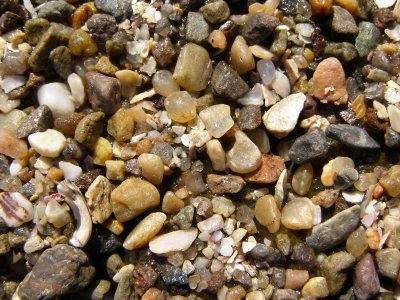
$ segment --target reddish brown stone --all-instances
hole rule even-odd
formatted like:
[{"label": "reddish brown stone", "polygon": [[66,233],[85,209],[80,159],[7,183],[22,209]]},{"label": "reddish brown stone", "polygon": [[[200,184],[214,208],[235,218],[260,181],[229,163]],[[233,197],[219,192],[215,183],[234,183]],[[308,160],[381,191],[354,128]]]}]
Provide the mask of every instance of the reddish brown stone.
[{"label": "reddish brown stone", "polygon": [[377,117],[376,111],[372,108],[368,108],[363,120],[363,126],[367,131],[372,132],[385,132],[388,126],[389,125],[387,121],[382,120]]},{"label": "reddish brown stone", "polygon": [[[140,266],[136,269],[135,269],[133,274],[135,279],[135,285],[134,283],[135,291],[135,292],[139,294],[139,295],[143,295],[149,288],[153,286],[158,277],[157,273],[152,267],[148,266]],[[153,299],[154,298],[149,298],[149,299]]]},{"label": "reddish brown stone", "polygon": [[277,181],[281,172],[285,169],[285,165],[284,161],[281,157],[267,154],[263,154],[260,168],[255,171],[245,175],[244,178],[245,181],[250,183],[267,184]]},{"label": "reddish brown stone", "polygon": [[207,177],[207,182],[208,186],[212,192],[216,194],[231,193],[237,193],[242,189],[245,184],[245,182],[240,176],[230,175],[226,175],[208,174]]},{"label": "reddish brown stone", "polygon": [[158,289],[153,287],[153,288],[148,289],[145,294],[144,293],[141,299],[144,300],[164,300],[165,298],[165,297],[161,290]]},{"label": "reddish brown stone", "polygon": [[226,278],[223,272],[221,271],[217,272],[215,272],[211,274],[211,278],[210,279],[207,283],[208,283],[207,291],[213,294],[216,294],[219,289],[225,284],[226,280]]},{"label": "reddish brown stone", "polygon": [[85,116],[85,114],[81,113],[75,113],[75,112],[69,115],[61,116],[55,119],[54,123],[55,129],[67,136],[73,137],[75,133],[76,128],[78,124]]}]

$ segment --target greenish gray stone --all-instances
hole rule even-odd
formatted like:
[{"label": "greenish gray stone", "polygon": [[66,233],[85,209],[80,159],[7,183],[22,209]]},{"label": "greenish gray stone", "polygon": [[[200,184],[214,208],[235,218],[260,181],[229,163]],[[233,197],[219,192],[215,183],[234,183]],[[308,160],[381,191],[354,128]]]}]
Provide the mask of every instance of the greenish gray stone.
[{"label": "greenish gray stone", "polygon": [[37,18],[35,19],[31,19],[26,21],[25,26],[25,37],[27,42],[31,45],[36,45],[42,37],[44,31],[45,32],[50,27],[50,23],[48,20],[41,18]]},{"label": "greenish gray stone", "polygon": [[104,128],[105,114],[102,112],[95,112],[90,114],[89,114],[82,119],[78,124],[75,133],[75,140],[89,148],[92,148],[96,141],[102,133]]},{"label": "greenish gray stone", "polygon": [[325,57],[335,57],[342,61],[342,62],[347,63],[358,57],[358,54],[356,49],[354,45],[350,43],[346,42],[340,42],[338,43],[328,43],[325,48],[323,53]]},{"label": "greenish gray stone", "polygon": [[201,13],[193,12],[189,12],[188,17],[187,15],[186,35],[186,39],[191,42],[198,44],[206,43],[208,38],[209,32],[209,26],[208,24]]},{"label": "greenish gray stone", "polygon": [[213,24],[217,24],[221,23],[225,21],[229,18],[230,14],[230,10],[228,4],[224,1],[218,1],[214,2],[208,3],[201,8],[200,8],[199,12],[201,12],[206,20],[210,23]]},{"label": "greenish gray stone", "polygon": [[381,34],[379,30],[374,24],[370,22],[362,21],[359,25],[359,32],[356,38],[355,42],[355,46],[358,52],[360,57],[366,57],[369,53],[371,51],[375,48],[380,41],[381,37]]},{"label": "greenish gray stone", "polygon": [[278,30],[275,35],[274,40],[271,46],[270,51],[276,55],[280,56],[281,55],[284,53],[287,48],[288,38],[287,30]]},{"label": "greenish gray stone", "polygon": [[72,56],[68,47],[64,46],[59,46],[50,52],[50,58],[53,64],[53,67],[57,74],[61,76],[62,78],[67,79],[67,78],[73,71],[73,65]]},{"label": "greenish gray stone", "polygon": [[398,249],[394,248],[385,248],[387,249],[382,249],[377,251],[375,255],[376,260],[379,274],[380,274],[391,279],[395,281],[396,280],[400,270],[400,252]]},{"label": "greenish gray stone", "polygon": [[194,207],[190,205],[184,207],[171,219],[172,223],[177,225],[180,229],[185,230],[189,229],[192,225],[194,214]]},{"label": "greenish gray stone", "polygon": [[129,19],[132,13],[132,8],[131,1],[129,0],[95,0],[94,3],[97,9],[98,9],[114,16],[117,20]]},{"label": "greenish gray stone", "polygon": [[48,21],[61,23],[66,21],[68,17],[73,13],[74,7],[66,2],[61,0],[56,0],[58,1],[49,1],[44,4],[40,9],[38,13],[38,17],[41,18],[47,19]]},{"label": "greenish gray stone", "polygon": [[353,16],[351,15],[349,11],[339,6],[333,6],[333,12],[332,29],[336,32],[340,34],[356,34],[358,33],[358,29],[356,21],[355,21]]}]

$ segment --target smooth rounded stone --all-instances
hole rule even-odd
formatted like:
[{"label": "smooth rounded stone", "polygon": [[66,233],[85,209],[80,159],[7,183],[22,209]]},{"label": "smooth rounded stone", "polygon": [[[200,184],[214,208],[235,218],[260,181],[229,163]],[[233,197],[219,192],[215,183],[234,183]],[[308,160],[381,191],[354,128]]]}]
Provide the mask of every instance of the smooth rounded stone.
[{"label": "smooth rounded stone", "polygon": [[172,192],[171,191],[167,191],[164,196],[162,202],[162,208],[161,208],[164,213],[170,214],[174,214],[184,207],[184,202],[179,198]]},{"label": "smooth rounded stone", "polygon": [[371,185],[375,185],[377,182],[377,178],[376,174],[372,173],[361,173],[363,174],[359,174],[359,179],[354,183],[354,187],[359,191],[366,192],[368,189]]},{"label": "smooth rounded stone", "polygon": [[282,138],[289,134],[295,127],[297,123],[301,110],[302,112],[303,107],[306,97],[303,93],[297,93],[289,96],[283,99],[274,105],[264,114],[263,118],[263,122],[267,130],[272,133],[278,138]]},{"label": "smooth rounded stone", "polygon": [[187,171],[182,174],[182,179],[184,184],[189,192],[190,192],[194,195],[198,195],[207,190],[207,186],[205,184],[201,173],[197,171]]},{"label": "smooth rounded stone", "polygon": [[261,108],[260,106],[252,105],[248,105],[239,110],[240,111],[239,116],[237,121],[238,125],[241,130],[253,130],[257,128],[261,123],[262,117],[261,112]]},{"label": "smooth rounded stone", "polygon": [[291,289],[278,289],[274,292],[272,300],[294,300],[298,299],[298,295],[297,292]]},{"label": "smooth rounded stone", "polygon": [[218,230],[222,229],[224,225],[224,221],[221,215],[217,214],[214,214],[214,215],[207,219],[196,224],[201,233],[208,233],[210,234],[217,231]]},{"label": "smooth rounded stone", "polygon": [[381,177],[379,181],[379,182],[383,187],[385,191],[389,196],[393,197],[397,197],[400,193],[400,165],[393,165],[388,171],[385,176]]},{"label": "smooth rounded stone", "polygon": [[130,220],[150,209],[159,205],[160,203],[160,195],[157,189],[153,184],[141,179],[132,177],[124,181],[116,188],[111,192],[111,203],[115,217],[121,222],[125,222]]},{"label": "smooth rounded stone", "polygon": [[111,77],[106,76],[99,73],[90,71],[85,74],[87,86],[88,99],[92,107],[96,111],[101,111],[108,115],[112,114],[118,109],[120,105],[121,91],[121,86],[118,79]]},{"label": "smooth rounded stone", "polygon": [[21,299],[52,299],[72,292],[76,292],[88,286],[95,274],[95,268],[90,264],[88,256],[82,250],[63,244],[46,250],[42,253],[31,271],[25,277],[18,287],[15,295]]},{"label": "smooth rounded stone", "polygon": [[375,253],[375,257],[378,269],[379,274],[380,274],[393,280],[394,281],[396,280],[399,273],[400,267],[400,251],[396,248],[387,248],[379,250]]},{"label": "smooth rounded stone", "polygon": [[297,290],[302,288],[304,284],[308,281],[309,277],[309,272],[306,270],[287,269],[285,275],[285,284],[284,288],[287,289],[292,289]]},{"label": "smooth rounded stone", "polygon": [[181,91],[179,86],[176,82],[171,72],[167,70],[161,70],[159,71],[158,71],[153,75],[152,82],[154,90],[159,94],[166,97],[175,92]]},{"label": "smooth rounded stone", "polygon": [[238,73],[240,75],[244,74],[255,68],[255,61],[253,55],[250,50],[246,43],[246,42],[242,36],[238,35],[235,39],[232,45],[230,55],[230,64]]},{"label": "smooth rounded stone", "polygon": [[334,42],[330,42],[332,43],[328,43],[324,49],[324,56],[328,57],[331,56],[335,57],[345,63],[347,63],[357,58],[358,57],[358,53],[354,45],[350,43],[346,42],[340,42],[336,43]]},{"label": "smooth rounded stone", "polygon": [[104,49],[106,41],[111,40],[113,35],[117,30],[117,23],[116,19],[112,15],[100,13],[96,13],[87,20],[86,25],[89,30],[90,34],[100,48]]},{"label": "smooth rounded stone", "polygon": [[131,109],[120,108],[108,121],[107,128],[107,132],[112,136],[119,142],[123,142],[130,141],[133,135],[135,122],[134,123],[133,113]]},{"label": "smooth rounded stone", "polygon": [[338,104],[343,104],[347,103],[348,98],[348,94],[346,89],[345,78],[345,74],[342,65],[338,59],[333,57],[325,59],[319,63],[315,71],[311,80],[313,87],[314,96],[320,100],[324,100]]},{"label": "smooth rounded stone", "polygon": [[319,127],[314,129],[310,130],[305,134],[297,138],[290,148],[288,155],[291,161],[297,164],[302,164],[319,160],[324,159],[327,155],[330,149],[330,145],[326,138],[325,134]]},{"label": "smooth rounded stone", "polygon": [[245,299],[246,300],[265,300],[266,298],[263,292],[261,291],[252,291],[248,293],[247,292]]},{"label": "smooth rounded stone", "polygon": [[133,250],[145,246],[152,238],[156,236],[158,232],[162,229],[163,225],[167,218],[165,214],[160,212],[156,212],[148,215],[139,223],[135,227],[129,234],[123,243],[123,247],[128,250]]},{"label": "smooth rounded stone", "polygon": [[[173,76],[178,84],[185,89],[189,91],[202,91],[207,87],[208,81],[211,75],[212,71],[212,63],[209,56],[208,52],[202,47],[198,45],[192,43],[188,43],[181,49],[174,71]],[[198,70],[202,70],[202,72],[198,72]]]},{"label": "smooth rounded stone", "polygon": [[165,300],[165,297],[162,291],[154,287],[152,287],[146,291],[143,295],[141,299],[146,300]]},{"label": "smooth rounded stone", "polygon": [[358,257],[363,254],[366,249],[368,249],[368,245],[367,240],[365,229],[361,226],[348,236],[346,243],[346,249],[349,253],[355,257]]},{"label": "smooth rounded stone", "polygon": [[254,142],[263,154],[270,152],[270,143],[269,138],[266,132],[263,128],[257,128],[255,129],[247,132],[248,137]]},{"label": "smooth rounded stone", "polygon": [[212,24],[219,24],[225,21],[229,18],[230,14],[230,12],[229,5],[224,1],[219,0],[217,1],[205,4],[204,6],[199,9],[199,12],[201,12],[206,20],[208,22]]},{"label": "smooth rounded stone", "polygon": [[172,252],[181,251],[186,251],[192,244],[197,237],[198,231],[196,228],[191,228],[187,230],[179,230],[170,232],[156,237],[152,239],[149,243],[149,247],[150,251],[158,255],[164,255]]},{"label": "smooth rounded stone", "polygon": [[217,171],[224,171],[226,168],[226,163],[225,152],[219,140],[215,139],[209,140],[206,144],[207,153],[211,161],[213,169]]},{"label": "smooth rounded stone", "polygon": [[276,77],[276,70],[274,64],[271,60],[266,59],[262,59],[257,62],[257,70],[260,75],[263,84],[267,86],[271,84],[274,80]]},{"label": "smooth rounded stone", "polygon": [[163,179],[164,173],[164,164],[161,158],[158,156],[154,154],[147,153],[143,153],[138,157],[139,167],[141,168],[142,174],[146,179],[152,183],[157,185],[161,184]]},{"label": "smooth rounded stone", "polygon": [[26,158],[28,154],[28,148],[27,143],[23,140],[19,139],[15,134],[8,129],[2,128],[0,128],[0,139],[3,143],[0,143],[0,153],[10,157],[14,159],[18,159],[21,160]]},{"label": "smooth rounded stone", "polygon": [[250,89],[246,82],[241,78],[239,74],[226,63],[224,61],[220,61],[215,68],[211,78],[211,83],[213,90],[215,94],[221,97],[234,101],[246,94]]},{"label": "smooth rounded stone", "polygon": [[107,220],[111,216],[112,212],[112,207],[110,203],[111,185],[109,181],[106,177],[100,175],[91,183],[85,195],[87,206],[94,224],[101,224]]},{"label": "smooth rounded stone", "polygon": [[132,13],[132,6],[130,1],[128,0],[95,0],[94,3],[96,8],[101,11],[105,12],[114,16],[117,20],[129,19]]},{"label": "smooth rounded stone", "polygon": [[51,129],[45,130],[47,131],[34,133],[29,135],[28,138],[29,143],[34,150],[41,155],[52,158],[58,157],[63,150],[66,144],[66,139],[64,135],[58,131]]},{"label": "smooth rounded stone", "polygon": [[208,41],[213,48],[221,49],[223,50],[226,48],[227,44],[227,40],[225,34],[220,30],[213,30],[208,37]]},{"label": "smooth rounded stone", "polygon": [[362,256],[360,260],[356,265],[354,269],[354,275],[353,279],[354,293],[357,298],[364,300],[369,299],[379,293],[380,288],[380,284],[378,274],[375,266],[373,256],[369,253],[367,253]]},{"label": "smooth rounded stone", "polygon": [[243,174],[249,173],[255,170],[260,166],[262,157],[261,153],[257,146],[248,138],[246,134],[241,131],[236,131],[235,136],[235,142],[232,148],[228,151],[226,155],[227,163],[227,167],[233,171],[238,173]]},{"label": "smooth rounded stone", "polygon": [[13,109],[7,113],[0,114],[0,128],[6,129],[13,133],[13,134],[17,134],[17,137],[22,138],[24,137],[19,137],[18,132],[19,127],[22,125],[27,118],[27,116],[25,112],[21,110],[15,109]]},{"label": "smooth rounded stone", "polygon": [[208,24],[201,13],[195,12],[189,12],[187,16],[186,27],[186,40],[197,44],[201,44],[206,42],[209,34],[209,26]]},{"label": "smooth rounded stone", "polygon": [[173,121],[182,123],[186,123],[192,120],[196,117],[196,103],[194,99],[188,92],[184,91],[178,91],[180,92],[175,92],[169,95],[164,101],[165,108],[169,115]]},{"label": "smooth rounded stone", "polygon": [[319,206],[314,204],[310,199],[306,198],[295,198],[291,200],[283,207],[281,221],[284,226],[289,229],[295,230],[310,229],[315,225],[321,222],[321,210]]},{"label": "smooth rounded stone", "polygon": [[359,127],[345,124],[332,124],[327,127],[325,131],[326,136],[333,139],[337,140],[341,143],[349,147],[360,149],[372,150],[381,148],[378,142],[371,138],[367,131]]},{"label": "smooth rounded stone", "polygon": [[349,11],[339,6],[333,6],[333,13],[332,28],[336,33],[343,34],[356,34],[358,33],[358,29],[356,21],[355,21],[353,16],[351,15]]},{"label": "smooth rounded stone", "polygon": [[354,168],[356,166],[355,165],[352,159],[348,157],[343,157],[339,156],[334,159],[330,160],[327,164],[324,165],[323,170],[321,176],[321,183],[325,186],[332,186],[337,175],[342,169],[350,168]]},{"label": "smooth rounded stone", "polygon": [[329,219],[324,222],[313,227],[312,231],[310,233],[306,238],[306,243],[312,247],[317,251],[323,251],[331,248],[339,244],[345,240],[355,229],[359,223],[360,212],[361,210],[359,205],[355,205],[338,213]]},{"label": "smooth rounded stone", "polygon": [[103,131],[104,127],[105,116],[103,112],[95,112],[87,115],[79,121],[75,131],[75,140],[82,144],[90,149],[92,149],[94,145],[97,140],[101,135]]},{"label": "smooth rounded stone", "polygon": [[141,85],[142,83],[142,78],[137,72],[130,70],[120,70],[116,72],[115,71],[115,76],[119,81],[121,85],[121,93],[122,97],[128,98],[133,97],[136,91],[136,87]]},{"label": "smooth rounded stone", "polygon": [[42,105],[37,108],[25,118],[18,128],[17,133],[17,137],[24,138],[28,136],[29,134],[37,132],[42,132],[49,128],[53,127],[53,120],[52,113],[50,109],[47,105]]},{"label": "smooth rounded stone", "polygon": [[44,84],[38,90],[37,94],[39,105],[47,105],[52,112],[54,118],[56,118],[63,115],[67,115],[72,114],[75,110],[75,106],[71,98],[71,94],[66,84],[55,82],[52,83]]},{"label": "smooth rounded stone", "polygon": [[274,198],[272,195],[265,195],[257,200],[255,207],[255,216],[258,222],[262,225],[266,227],[270,233],[275,233],[279,230],[280,226],[281,218],[281,214]]},{"label": "smooth rounded stone", "polygon": [[208,174],[207,177],[207,184],[212,193],[216,194],[233,193],[237,193],[244,187],[245,183],[245,182],[240,176],[230,175],[229,175]]},{"label": "smooth rounded stone", "polygon": [[297,169],[293,175],[292,180],[292,187],[294,191],[298,194],[302,196],[306,195],[310,189],[312,183],[313,175],[313,168],[311,164],[307,162],[307,164],[302,165]]},{"label": "smooth rounded stone", "polygon": [[270,86],[280,97],[284,98],[289,96],[291,91],[291,87],[289,79],[283,72],[279,71],[275,72],[275,78],[272,82]]},{"label": "smooth rounded stone", "polygon": [[82,113],[78,113],[74,112],[74,113],[57,117],[54,121],[54,128],[62,133],[66,136],[73,137],[75,133],[77,125],[85,116],[86,115]]},{"label": "smooth rounded stone", "polygon": [[31,221],[34,215],[34,209],[32,203],[21,194],[18,192],[4,192],[0,194],[0,217],[8,227],[18,227],[27,222]]},{"label": "smooth rounded stone", "polygon": [[359,175],[357,171],[353,168],[346,168],[341,170],[340,170],[335,179],[334,180],[334,185],[335,189],[344,190],[348,189],[349,188],[359,179]]},{"label": "smooth rounded stone", "polygon": [[390,124],[391,129],[398,133],[400,133],[400,109],[399,109],[394,105],[390,104],[387,109],[389,118]]},{"label": "smooth rounded stone", "polygon": [[41,18],[48,20],[48,21],[62,23],[66,21],[68,17],[73,13],[74,7],[64,1],[49,1],[44,4],[40,9],[38,13],[38,17]]},{"label": "smooth rounded stone", "polygon": [[357,50],[360,57],[366,57],[369,53],[371,51],[375,48],[380,41],[381,40],[381,36],[380,31],[374,24],[370,22],[363,21],[359,23],[359,32],[356,38],[355,42],[355,46]]},{"label": "smooth rounded stone", "polygon": [[199,113],[199,116],[203,122],[206,129],[214,138],[219,138],[223,136],[234,124],[234,122],[231,116],[231,111],[229,106],[225,104],[217,104],[204,109]]},{"label": "smooth rounded stone", "polygon": [[275,29],[280,23],[279,19],[275,17],[267,15],[263,12],[258,12],[248,19],[242,28],[242,35],[249,45],[261,44],[267,38],[273,33]]},{"label": "smooth rounded stone", "polygon": [[308,296],[316,298],[323,298],[329,296],[329,291],[327,282],[325,278],[323,277],[314,277],[309,280],[306,283],[302,289],[302,295],[304,296]]}]

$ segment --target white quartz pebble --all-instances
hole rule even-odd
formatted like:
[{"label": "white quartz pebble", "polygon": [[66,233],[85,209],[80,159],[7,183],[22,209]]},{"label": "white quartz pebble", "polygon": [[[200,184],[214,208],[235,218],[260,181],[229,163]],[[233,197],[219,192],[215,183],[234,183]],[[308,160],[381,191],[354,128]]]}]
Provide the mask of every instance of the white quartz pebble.
[{"label": "white quartz pebble", "polygon": [[290,82],[287,76],[281,72],[277,71],[279,72],[276,72],[275,78],[271,84],[270,85],[273,90],[275,90],[276,93],[283,98],[287,97],[290,94],[291,88]]},{"label": "white quartz pebble", "polygon": [[218,104],[209,107],[201,111],[199,115],[205,126],[207,130],[213,137],[218,138],[222,137],[234,124],[234,122],[231,116],[230,107],[225,104]]},{"label": "white quartz pebble", "polygon": [[388,113],[390,124],[392,129],[397,132],[400,133],[400,110],[394,105],[389,105],[388,108]]},{"label": "white quartz pebble", "polygon": [[156,237],[152,239],[149,243],[149,247],[150,251],[156,254],[167,254],[173,252],[180,251],[184,251],[188,249],[192,244],[197,237],[198,231],[195,227],[187,230],[178,230],[167,233]]},{"label": "white quartz pebble", "polygon": [[66,143],[66,139],[63,134],[56,130],[50,129],[45,130],[47,131],[34,133],[28,136],[29,144],[33,147],[35,151],[41,155],[52,158],[58,157],[64,148]]},{"label": "white quartz pebble", "polygon": [[64,161],[60,161],[59,164],[59,168],[63,171],[64,175],[64,178],[68,180],[75,181],[82,173],[82,169],[78,166],[69,162]]},{"label": "white quartz pebble", "polygon": [[82,78],[78,75],[79,74],[73,73],[68,76],[67,80],[73,99],[75,103],[75,107],[78,108],[84,104],[85,100],[85,91],[84,84]]},{"label": "white quartz pebble", "polygon": [[37,94],[39,105],[47,105],[51,110],[55,118],[62,115],[68,115],[74,112],[75,108],[74,102],[72,100],[71,94],[66,84],[56,82],[52,82],[54,83],[45,84],[41,86],[38,90],[38,94]]},{"label": "white quartz pebble", "polygon": [[242,105],[253,105],[262,106],[264,103],[264,98],[262,85],[258,83],[256,83],[252,89],[243,96],[237,100],[238,103]]}]

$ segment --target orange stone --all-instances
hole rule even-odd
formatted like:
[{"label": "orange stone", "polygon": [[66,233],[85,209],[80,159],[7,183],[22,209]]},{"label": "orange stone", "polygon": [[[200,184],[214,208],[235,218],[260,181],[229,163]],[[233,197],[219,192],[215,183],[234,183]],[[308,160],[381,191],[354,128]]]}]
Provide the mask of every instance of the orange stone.
[{"label": "orange stone", "polygon": [[267,154],[262,154],[261,166],[256,170],[250,173],[243,176],[244,180],[249,183],[268,184],[277,181],[281,172],[285,169],[285,165],[284,161],[281,157],[273,155]]},{"label": "orange stone", "polygon": [[18,138],[14,133],[9,130],[4,128],[0,128],[0,153],[13,158],[21,160],[27,157],[28,153],[28,147],[25,141]]},{"label": "orange stone", "polygon": [[93,2],[89,2],[82,5],[78,7],[75,11],[70,17],[69,22],[71,27],[75,29],[77,29],[84,25],[87,20],[95,13],[96,9]]}]

